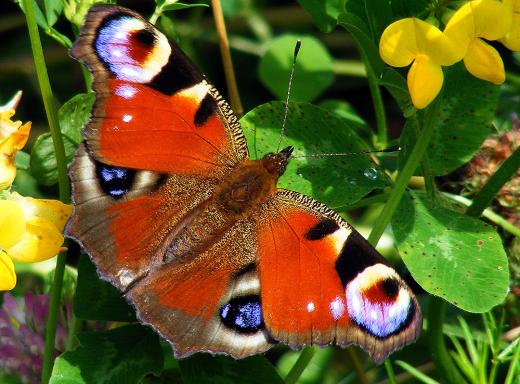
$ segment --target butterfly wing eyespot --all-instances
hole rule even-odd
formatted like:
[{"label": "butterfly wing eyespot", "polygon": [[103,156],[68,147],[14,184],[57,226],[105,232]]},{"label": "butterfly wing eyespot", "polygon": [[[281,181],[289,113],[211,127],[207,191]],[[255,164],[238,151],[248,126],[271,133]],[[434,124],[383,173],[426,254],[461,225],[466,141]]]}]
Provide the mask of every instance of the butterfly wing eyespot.
[{"label": "butterfly wing eyespot", "polygon": [[321,203],[295,192],[279,190],[274,201],[265,205],[259,220],[259,265],[262,307],[266,328],[274,339],[296,348],[309,344],[325,345],[333,342],[338,345],[357,344],[369,352],[376,362],[380,362],[391,353],[416,339],[421,329],[422,317],[417,301],[407,285],[366,240],[336,214]]}]

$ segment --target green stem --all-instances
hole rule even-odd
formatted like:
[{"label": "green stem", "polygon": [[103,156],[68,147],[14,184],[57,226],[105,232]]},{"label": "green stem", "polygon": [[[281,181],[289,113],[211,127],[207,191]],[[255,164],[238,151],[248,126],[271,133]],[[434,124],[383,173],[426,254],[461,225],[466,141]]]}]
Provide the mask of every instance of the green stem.
[{"label": "green stem", "polygon": [[363,78],[367,76],[367,72],[364,64],[356,60],[335,60],[333,63],[333,69],[334,73],[338,75],[359,77],[363,77]]},{"label": "green stem", "polygon": [[437,100],[431,105],[426,114],[423,129],[402,170],[399,174],[388,200],[383,209],[374,227],[369,236],[368,241],[375,246],[389,223],[391,218],[395,211],[414,172],[420,163],[433,134],[435,120],[438,116],[438,112],[442,101],[440,95]]},{"label": "green stem", "polygon": [[445,344],[442,329],[444,323],[445,309],[445,301],[434,296],[430,296],[430,302],[428,314],[428,331],[427,335],[428,339],[428,343],[433,360],[443,376],[446,382],[453,383],[465,383],[465,381],[453,363]]},{"label": "green stem", "polygon": [[[421,160],[421,166],[425,184],[425,186],[430,202],[434,205],[437,198],[437,189],[435,184],[434,177],[433,173],[431,169],[431,165],[428,156],[423,156]],[[420,132],[419,125],[417,117],[417,112],[414,115],[410,117],[410,122],[412,126],[415,136],[416,142],[420,136]]]},{"label": "green stem", "polygon": [[389,379],[390,384],[395,384],[397,383],[395,373],[391,362],[390,359],[386,359],[384,362],[385,369],[387,373],[388,381]]},{"label": "green stem", "polygon": [[380,88],[378,83],[378,79],[369,61],[362,52],[364,52],[360,50],[365,66],[368,83],[374,106],[378,135],[377,136],[377,144],[378,148],[387,148],[387,140],[388,130],[385,110]]},{"label": "green stem", "polygon": [[284,381],[285,384],[293,384],[297,382],[303,372],[310,362],[315,352],[315,348],[310,346],[305,346],[302,350],[296,362],[291,369],[287,375]]},{"label": "green stem", "polygon": [[[482,212],[482,216],[517,237],[520,238],[520,229],[507,220],[490,209],[486,209]],[[443,196],[445,196],[452,200],[457,202],[467,207],[471,205],[472,201],[463,196],[455,195],[443,192]]]},{"label": "green stem", "polygon": [[150,15],[149,21],[150,23],[155,25],[158,19],[161,15],[162,14],[162,10],[161,7],[157,6],[154,11],[154,12],[151,17]]},{"label": "green stem", "polygon": [[467,211],[466,214],[470,216],[477,217],[483,212],[486,207],[490,205],[496,195],[505,183],[514,175],[515,175],[519,167],[520,161],[520,147],[518,147],[513,154],[506,159],[500,167],[490,178],[476,196]]},{"label": "green stem", "polygon": [[[23,0],[30,40],[35,64],[36,72],[51,134],[53,141],[55,155],[57,163],[58,175],[59,195],[61,202],[68,202],[70,198],[70,190],[69,181],[67,175],[65,152],[57,117],[57,111],[54,103],[54,99],[49,80],[38,29],[36,22],[32,0]],[[64,253],[60,253],[57,258],[48,317],[46,325],[45,344],[42,374],[42,383],[48,383],[52,369],[55,346],[55,340],[58,310],[61,297],[61,291],[65,266],[66,257]]]}]

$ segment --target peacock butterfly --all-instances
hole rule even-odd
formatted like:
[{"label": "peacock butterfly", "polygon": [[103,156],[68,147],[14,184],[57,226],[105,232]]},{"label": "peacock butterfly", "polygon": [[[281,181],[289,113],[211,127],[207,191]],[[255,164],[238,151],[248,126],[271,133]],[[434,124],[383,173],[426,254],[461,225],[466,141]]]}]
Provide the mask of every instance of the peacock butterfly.
[{"label": "peacock butterfly", "polygon": [[176,356],[183,357],[201,351],[226,354],[239,358],[265,351],[278,341],[297,349],[308,344],[360,345],[378,362],[417,338],[422,324],[420,308],[411,290],[375,249],[341,217],[320,202],[296,192],[277,188],[277,180],[284,172],[293,150],[290,146],[277,153],[268,153],[260,160],[250,161],[244,136],[239,123],[228,105],[181,50],[152,25],[133,11],[117,6],[96,6],[89,11],[85,24],[71,51],[72,56],[86,65],[92,74],[96,101],[84,133],[84,142],[78,149],[70,168],[73,190],[74,212],[66,228],[66,234],[81,244],[97,266],[100,276],[115,285],[134,306],[139,319],[152,327],[171,343]]}]

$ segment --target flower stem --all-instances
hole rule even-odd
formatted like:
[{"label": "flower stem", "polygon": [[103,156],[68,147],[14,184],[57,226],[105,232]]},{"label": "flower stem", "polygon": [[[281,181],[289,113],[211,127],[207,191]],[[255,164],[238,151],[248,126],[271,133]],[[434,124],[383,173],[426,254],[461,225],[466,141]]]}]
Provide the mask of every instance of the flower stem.
[{"label": "flower stem", "polygon": [[295,384],[298,380],[303,372],[310,362],[315,352],[315,348],[311,346],[307,346],[302,349],[296,362],[291,369],[284,380],[284,384]]},{"label": "flower stem", "polygon": [[377,129],[377,144],[378,148],[387,148],[387,138],[388,132],[386,114],[380,88],[378,83],[378,79],[368,59],[364,54],[362,50],[360,50],[363,61],[365,65],[367,79],[374,107]]},{"label": "flower stem", "polygon": [[411,152],[402,170],[399,174],[387,202],[384,207],[374,227],[369,236],[368,241],[375,246],[389,223],[415,170],[419,165],[433,134],[435,120],[438,116],[438,112],[442,101],[440,97],[431,105],[426,114],[423,128],[414,147]]},{"label": "flower stem", "polygon": [[[65,152],[61,134],[58,123],[57,112],[44,58],[43,51],[36,22],[32,0],[23,0],[30,40],[39,84],[50,130],[53,142],[58,172],[59,197],[62,202],[68,202],[70,198],[70,189],[66,165]],[[45,346],[43,361],[42,378],[42,383],[48,383],[52,369],[58,310],[61,297],[61,291],[65,266],[65,261],[66,257],[64,253],[60,253],[57,258],[56,266],[52,288],[51,299],[48,317],[46,325]]]},{"label": "flower stem", "polygon": [[444,323],[445,309],[445,301],[432,295],[431,294],[428,315],[428,333],[427,333],[429,349],[436,367],[438,368],[446,381],[450,383],[464,383],[465,381],[453,363],[450,357],[444,341],[442,329]]},{"label": "flower stem", "polygon": [[[506,231],[519,238],[520,238],[520,229],[503,217],[488,208],[483,211],[481,215],[493,223],[501,227]],[[442,195],[456,202],[468,207],[472,204],[472,201],[463,196],[451,194],[443,191]]]},{"label": "flower stem", "polygon": [[513,154],[506,159],[500,167],[489,179],[473,200],[466,213],[468,216],[478,217],[484,210],[491,203],[495,196],[502,187],[518,170],[520,162],[520,147],[518,147]]},{"label": "flower stem", "polygon": [[243,109],[240,98],[233,67],[228,38],[221,5],[220,0],[211,0],[217,33],[219,38],[219,43],[223,64],[229,96],[232,108],[239,119],[243,114]]},{"label": "flower stem", "polygon": [[384,362],[385,369],[387,373],[388,379],[390,383],[391,384],[395,384],[397,383],[394,370],[391,362],[390,359],[386,359]]}]

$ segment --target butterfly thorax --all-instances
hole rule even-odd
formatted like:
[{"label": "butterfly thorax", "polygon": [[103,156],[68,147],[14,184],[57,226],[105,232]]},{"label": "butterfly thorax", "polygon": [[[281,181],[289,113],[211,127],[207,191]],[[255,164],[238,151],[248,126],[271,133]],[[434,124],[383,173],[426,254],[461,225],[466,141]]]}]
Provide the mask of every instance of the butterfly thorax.
[{"label": "butterfly thorax", "polygon": [[279,177],[284,173],[289,158],[292,152],[292,147],[288,147],[278,153],[269,153],[259,160],[245,160],[232,170],[217,187],[211,197],[198,206],[184,218],[182,228],[167,240],[171,241],[166,254],[166,261],[180,260],[184,261],[201,253],[208,249],[234,225],[241,220],[250,216],[254,210],[273,197],[276,191],[276,183]]}]

